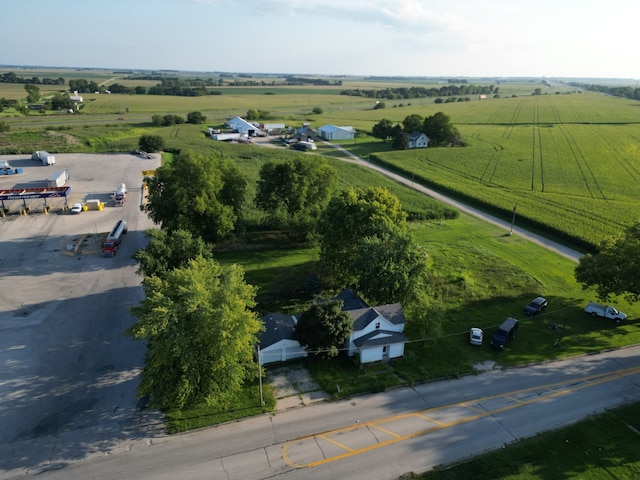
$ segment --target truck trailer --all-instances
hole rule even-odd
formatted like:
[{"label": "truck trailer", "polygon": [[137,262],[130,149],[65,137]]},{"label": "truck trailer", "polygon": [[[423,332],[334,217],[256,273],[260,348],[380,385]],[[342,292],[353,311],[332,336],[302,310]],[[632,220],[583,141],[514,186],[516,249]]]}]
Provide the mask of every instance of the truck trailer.
[{"label": "truck trailer", "polygon": [[55,163],[55,156],[45,151],[37,151],[32,155],[32,159],[37,160],[38,160],[44,165],[54,165]]},{"label": "truck trailer", "polygon": [[68,179],[68,175],[67,171],[56,171],[52,176],[47,179],[47,187],[63,187]]},{"label": "truck trailer", "polygon": [[125,183],[121,183],[116,191],[113,195],[114,203],[117,206],[124,206],[126,199],[126,195],[127,191]]},{"label": "truck trailer", "polygon": [[102,248],[102,252],[103,256],[115,256],[120,244],[122,240],[122,236],[127,233],[127,223],[123,220],[119,220],[115,225],[104,241]]}]

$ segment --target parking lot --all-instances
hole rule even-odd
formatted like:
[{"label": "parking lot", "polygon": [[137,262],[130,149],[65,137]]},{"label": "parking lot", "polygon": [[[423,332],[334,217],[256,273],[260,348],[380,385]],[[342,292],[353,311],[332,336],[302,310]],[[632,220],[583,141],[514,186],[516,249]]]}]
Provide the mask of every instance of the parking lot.
[{"label": "parking lot", "polygon": [[[68,206],[91,199],[104,201],[104,209],[72,214],[65,210],[65,198],[47,199],[48,213],[42,213],[43,199],[28,199],[29,214],[16,214],[24,205],[18,200],[4,202],[10,213],[0,220],[0,425],[0,471],[24,470],[46,462],[66,461],[105,451],[122,439],[145,435],[158,426],[157,421],[136,410],[138,377],[144,356],[144,345],[123,335],[124,330],[134,322],[128,310],[144,297],[132,254],[147,243],[143,232],[154,225],[140,209],[144,193],[142,170],[155,170],[160,164],[159,154],[149,158],[127,154],[56,154],[56,165],[45,166],[25,155],[0,156],[0,161],[8,160],[12,167],[23,169],[23,174],[0,176],[0,190],[46,186],[47,178],[60,169],[68,172],[71,191],[67,200]],[[116,257],[104,258],[100,255],[99,240],[121,218],[127,222],[128,230]],[[113,206],[111,195],[123,181],[128,186],[125,206]]]}]

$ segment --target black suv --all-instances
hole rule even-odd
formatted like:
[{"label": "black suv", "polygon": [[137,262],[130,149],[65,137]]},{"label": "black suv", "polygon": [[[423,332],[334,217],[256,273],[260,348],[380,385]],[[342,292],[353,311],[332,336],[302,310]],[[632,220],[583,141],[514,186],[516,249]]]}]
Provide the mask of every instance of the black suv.
[{"label": "black suv", "polygon": [[516,338],[518,327],[518,320],[511,317],[507,317],[493,335],[490,343],[492,348],[496,350],[503,350],[507,344]]},{"label": "black suv", "polygon": [[537,297],[528,304],[524,309],[525,314],[529,316],[540,314],[547,307],[548,303],[546,299],[542,297]]}]

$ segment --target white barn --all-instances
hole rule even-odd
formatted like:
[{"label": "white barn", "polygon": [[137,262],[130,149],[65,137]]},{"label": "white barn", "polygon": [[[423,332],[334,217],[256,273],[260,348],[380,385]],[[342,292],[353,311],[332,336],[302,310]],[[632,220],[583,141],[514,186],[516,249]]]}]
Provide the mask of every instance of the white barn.
[{"label": "white barn", "polygon": [[235,117],[226,123],[229,127],[229,128],[243,135],[250,136],[265,136],[264,132],[257,126],[245,120],[240,117]]},{"label": "white barn", "polygon": [[345,140],[354,139],[355,135],[355,129],[350,126],[338,126],[330,124],[318,128],[317,132],[318,136],[328,141],[341,140]]}]

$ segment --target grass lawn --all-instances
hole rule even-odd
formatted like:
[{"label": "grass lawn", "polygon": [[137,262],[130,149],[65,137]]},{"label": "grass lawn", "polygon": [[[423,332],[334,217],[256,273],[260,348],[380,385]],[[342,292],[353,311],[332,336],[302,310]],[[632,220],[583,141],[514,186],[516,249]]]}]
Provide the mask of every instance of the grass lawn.
[{"label": "grass lawn", "polygon": [[591,480],[608,479],[640,479],[640,403],[634,403],[588,419],[566,428],[544,434],[507,446],[503,449],[481,456],[459,465],[448,468],[425,473],[415,478],[426,480],[513,480],[517,479],[538,480],[578,478]]}]

